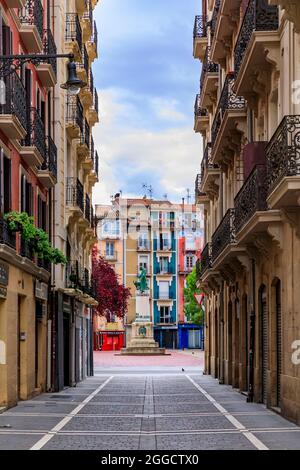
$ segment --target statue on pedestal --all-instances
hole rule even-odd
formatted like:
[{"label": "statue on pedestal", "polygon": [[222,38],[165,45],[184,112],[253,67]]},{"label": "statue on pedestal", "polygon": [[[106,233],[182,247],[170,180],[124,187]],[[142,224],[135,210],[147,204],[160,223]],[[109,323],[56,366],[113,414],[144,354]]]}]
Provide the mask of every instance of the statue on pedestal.
[{"label": "statue on pedestal", "polygon": [[134,284],[138,291],[142,294],[143,294],[150,289],[149,288],[147,280],[147,274],[146,269],[142,267],[139,274],[138,279],[138,281],[135,281]]}]

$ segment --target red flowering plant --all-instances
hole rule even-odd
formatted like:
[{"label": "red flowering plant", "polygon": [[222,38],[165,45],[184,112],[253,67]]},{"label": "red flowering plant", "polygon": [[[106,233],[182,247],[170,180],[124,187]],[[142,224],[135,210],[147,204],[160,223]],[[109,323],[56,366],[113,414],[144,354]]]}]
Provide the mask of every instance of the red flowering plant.
[{"label": "red flowering plant", "polygon": [[106,317],[109,322],[113,316],[117,316],[119,318],[124,318],[128,308],[128,302],[131,295],[130,290],[120,283],[117,275],[114,270],[98,253],[96,247],[93,251],[92,262],[93,279],[95,287],[95,297],[98,302],[98,305],[95,309],[95,313]]}]

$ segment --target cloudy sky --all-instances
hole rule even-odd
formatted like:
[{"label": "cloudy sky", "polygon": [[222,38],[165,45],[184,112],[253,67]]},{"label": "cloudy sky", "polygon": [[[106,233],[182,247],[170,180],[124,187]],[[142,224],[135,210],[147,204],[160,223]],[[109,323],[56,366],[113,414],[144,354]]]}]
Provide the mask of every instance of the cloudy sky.
[{"label": "cloudy sky", "polygon": [[201,152],[201,137],[193,133],[193,109],[195,97],[199,87],[200,64],[192,57],[192,33],[195,14],[200,14],[200,0],[101,0],[95,10],[99,39],[99,58],[94,64],[94,77],[99,96],[100,123],[94,127],[94,136],[100,159],[100,182],[95,186],[93,200],[95,204],[108,203],[111,195],[121,190],[124,196],[144,196],[143,184],[152,185],[154,198],[162,198],[165,193],[171,201],[178,202],[185,195],[188,187],[193,195],[195,176],[200,166]]}]

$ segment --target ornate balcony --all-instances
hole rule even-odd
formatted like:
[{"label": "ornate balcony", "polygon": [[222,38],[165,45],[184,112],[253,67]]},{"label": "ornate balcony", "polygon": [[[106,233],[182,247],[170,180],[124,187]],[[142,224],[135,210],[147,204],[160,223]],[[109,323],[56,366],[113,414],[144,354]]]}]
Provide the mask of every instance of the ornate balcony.
[{"label": "ornate balcony", "polygon": [[286,19],[291,22],[294,23],[296,32],[299,33],[300,29],[300,11],[299,9],[300,5],[298,0],[269,0],[269,4],[272,5],[277,5],[281,7],[284,11],[284,19]]},{"label": "ornate balcony", "polygon": [[193,54],[194,58],[201,59],[199,60],[203,61],[208,43],[207,30],[207,16],[197,15],[195,19],[193,34]]},{"label": "ornate balcony", "polygon": [[85,200],[85,212],[84,212],[86,220],[88,220],[90,224],[91,222],[91,205],[90,198],[86,193]]},{"label": "ornate balcony", "polygon": [[26,48],[27,52],[32,53],[41,53],[43,48],[43,20],[44,12],[41,0],[27,0],[24,6],[19,9],[18,16],[21,24],[19,32],[22,40]]},{"label": "ornate balcony", "polygon": [[15,72],[1,80],[5,82],[5,95],[1,101],[0,108],[0,130],[10,139],[14,139],[19,140],[25,138],[27,127],[27,116],[26,95],[26,91],[19,76]]},{"label": "ornate balcony", "polygon": [[82,269],[78,261],[69,261],[66,266],[66,288],[69,289],[78,290],[82,290]]},{"label": "ornate balcony", "polygon": [[83,104],[86,109],[89,109],[93,104],[94,84],[93,74],[92,71],[91,67],[89,68],[88,79],[88,83],[86,87],[82,88],[80,94],[82,101]]},{"label": "ornate balcony", "polygon": [[[251,224],[252,217],[259,212],[268,211],[267,200],[267,190],[266,167],[265,165],[257,165],[252,171],[235,198],[234,204],[235,208],[235,228],[236,236],[247,224]],[[259,230],[257,219],[253,225],[252,223],[251,230],[253,231],[254,229]]]},{"label": "ornate balcony", "polygon": [[83,186],[79,179],[72,177],[67,177],[66,199],[66,203],[69,208],[72,212],[84,214],[84,195]]},{"label": "ornate balcony", "polygon": [[212,144],[208,143],[205,150],[201,165],[201,191],[207,194],[218,195],[219,191],[219,187],[218,183],[221,172],[220,167],[216,164],[212,163],[211,156],[211,145]]},{"label": "ornate balcony", "polygon": [[197,261],[196,266],[197,280],[200,281],[206,271],[211,268],[211,243],[208,243],[204,248],[201,254],[201,258]]},{"label": "ornate balcony", "polygon": [[89,173],[92,169],[93,170],[94,161],[94,156],[95,152],[94,147],[94,140],[92,134],[90,134],[89,152],[86,154],[85,158],[82,162],[82,167],[85,171]]},{"label": "ornate balcony", "polygon": [[233,90],[234,86],[234,81],[233,74],[228,74],[225,81],[216,112],[211,131],[211,138],[213,153],[212,158],[213,164],[222,159],[222,154],[226,149],[228,154],[232,154],[232,149],[236,148],[237,144],[241,137],[241,134],[243,129],[241,124],[246,122],[246,102],[244,98],[240,96],[237,96]]},{"label": "ornate balcony", "polygon": [[280,208],[286,206],[299,206],[300,176],[300,115],[294,115],[290,116],[285,116],[269,143],[266,149],[268,184],[268,202],[271,208]]},{"label": "ornate balcony", "polygon": [[215,263],[216,259],[223,253],[226,248],[235,243],[235,209],[229,209],[226,213],[218,227],[214,233],[212,237],[212,248],[211,253],[212,263]]},{"label": "ornate balcony", "polygon": [[35,258],[34,253],[32,248],[28,242],[22,238],[20,240],[20,255],[25,258],[26,258],[31,261],[35,261]]},{"label": "ornate balcony", "polygon": [[202,69],[200,81],[200,96],[199,105],[205,108],[212,105],[215,100],[217,96],[217,85],[219,76],[218,75],[219,67],[217,63],[212,62],[210,54],[210,47],[207,47],[203,64]]},{"label": "ornate balcony", "polygon": [[20,153],[24,161],[30,166],[40,166],[43,162],[46,156],[45,134],[45,130],[43,122],[40,115],[35,108],[31,108],[27,114],[27,134],[24,140],[21,141],[21,148]]},{"label": "ornate balcony", "polygon": [[[57,82],[57,58],[52,58],[48,60],[48,63],[42,63],[36,67],[36,71],[37,69],[37,74],[43,86],[48,87],[54,87]],[[44,54],[56,54],[57,50],[53,35],[51,29],[45,29],[43,32],[43,46]]]},{"label": "ornate balcony", "polygon": [[253,93],[253,89],[257,80],[257,75],[262,71],[268,69],[268,64],[267,60],[268,54],[272,54],[272,60],[279,60],[280,49],[279,44],[279,37],[278,33],[279,21],[278,7],[269,5],[267,0],[250,0],[249,4],[244,17],[236,44],[234,53],[235,75],[236,80],[235,87],[237,93],[247,97],[247,95]]},{"label": "ornate balcony", "polygon": [[8,224],[7,223],[4,219],[0,218],[0,245],[5,245],[10,247],[14,249],[16,249],[16,233],[11,232],[8,228]]},{"label": "ornate balcony", "polygon": [[88,81],[89,71],[89,59],[86,47],[85,45],[82,46],[81,61],[76,63],[76,67],[77,75],[82,81],[86,82]]},{"label": "ornate balcony", "polygon": [[88,117],[89,119],[89,123],[91,127],[97,123],[98,121],[99,123],[99,106],[97,89],[94,86],[93,95],[93,101],[91,106],[89,109]]},{"label": "ornate balcony", "polygon": [[87,43],[87,49],[91,62],[95,60],[98,56],[98,33],[97,28],[96,21],[93,22],[93,27],[92,34],[90,39]]},{"label": "ornate balcony", "polygon": [[232,35],[239,22],[240,16],[240,10],[241,0],[225,0],[224,2],[216,1],[212,19],[212,30],[213,38],[211,48],[211,57],[214,62],[219,63],[223,66],[225,65],[226,57],[232,46]]},{"label": "ornate balcony", "polygon": [[77,146],[77,150],[78,158],[82,161],[89,159],[90,155],[90,141],[91,137],[90,128],[86,119],[84,119],[84,124],[83,131],[80,137],[79,142]]},{"label": "ornate balcony", "polygon": [[206,205],[209,204],[210,200],[207,194],[202,192],[201,189],[201,174],[197,174],[195,182],[195,200],[196,204],[202,204]]},{"label": "ornate balcony", "polygon": [[83,41],[86,42],[90,40],[93,30],[93,9],[92,7],[91,0],[87,0],[87,7],[81,18],[82,31]]},{"label": "ornate balcony", "polygon": [[47,142],[46,153],[46,157],[37,174],[38,177],[43,186],[49,189],[49,188],[54,187],[57,181],[57,148],[54,142],[50,136],[48,136],[46,142]]},{"label": "ornate balcony", "polygon": [[65,45],[66,52],[74,54],[76,61],[81,62],[81,53],[83,44],[82,31],[79,18],[77,13],[67,13],[66,16]]},{"label": "ornate balcony", "polygon": [[84,126],[83,107],[78,96],[74,96],[67,94],[67,106],[66,125],[66,129],[68,134],[71,139],[81,139],[84,132]]},{"label": "ornate balcony", "polygon": [[209,118],[207,109],[200,106],[200,94],[197,94],[196,97],[194,108],[194,128],[195,132],[199,132],[204,133],[208,130],[209,122]]}]

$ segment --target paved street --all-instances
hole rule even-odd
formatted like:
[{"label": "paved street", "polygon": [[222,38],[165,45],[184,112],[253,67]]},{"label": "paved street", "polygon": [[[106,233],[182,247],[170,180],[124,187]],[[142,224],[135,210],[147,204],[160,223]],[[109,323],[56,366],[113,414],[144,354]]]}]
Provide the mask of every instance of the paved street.
[{"label": "paved street", "polygon": [[[247,404],[244,397],[229,386],[219,385],[217,381],[201,374],[201,368],[194,363],[194,355],[178,351],[173,357],[174,361],[172,367],[156,363],[157,371],[153,371],[153,366],[144,365],[144,372],[137,372],[126,359],[121,365],[117,356],[109,368],[108,358],[106,370],[99,368],[99,361],[96,357],[96,375],[73,388],[66,389],[60,393],[42,395],[30,401],[24,402],[0,415],[0,449],[28,449],[143,450],[258,449],[300,449],[300,428],[296,426],[258,404]],[[196,354],[196,360],[201,362],[201,356]],[[114,372],[116,365],[120,372]]]}]

